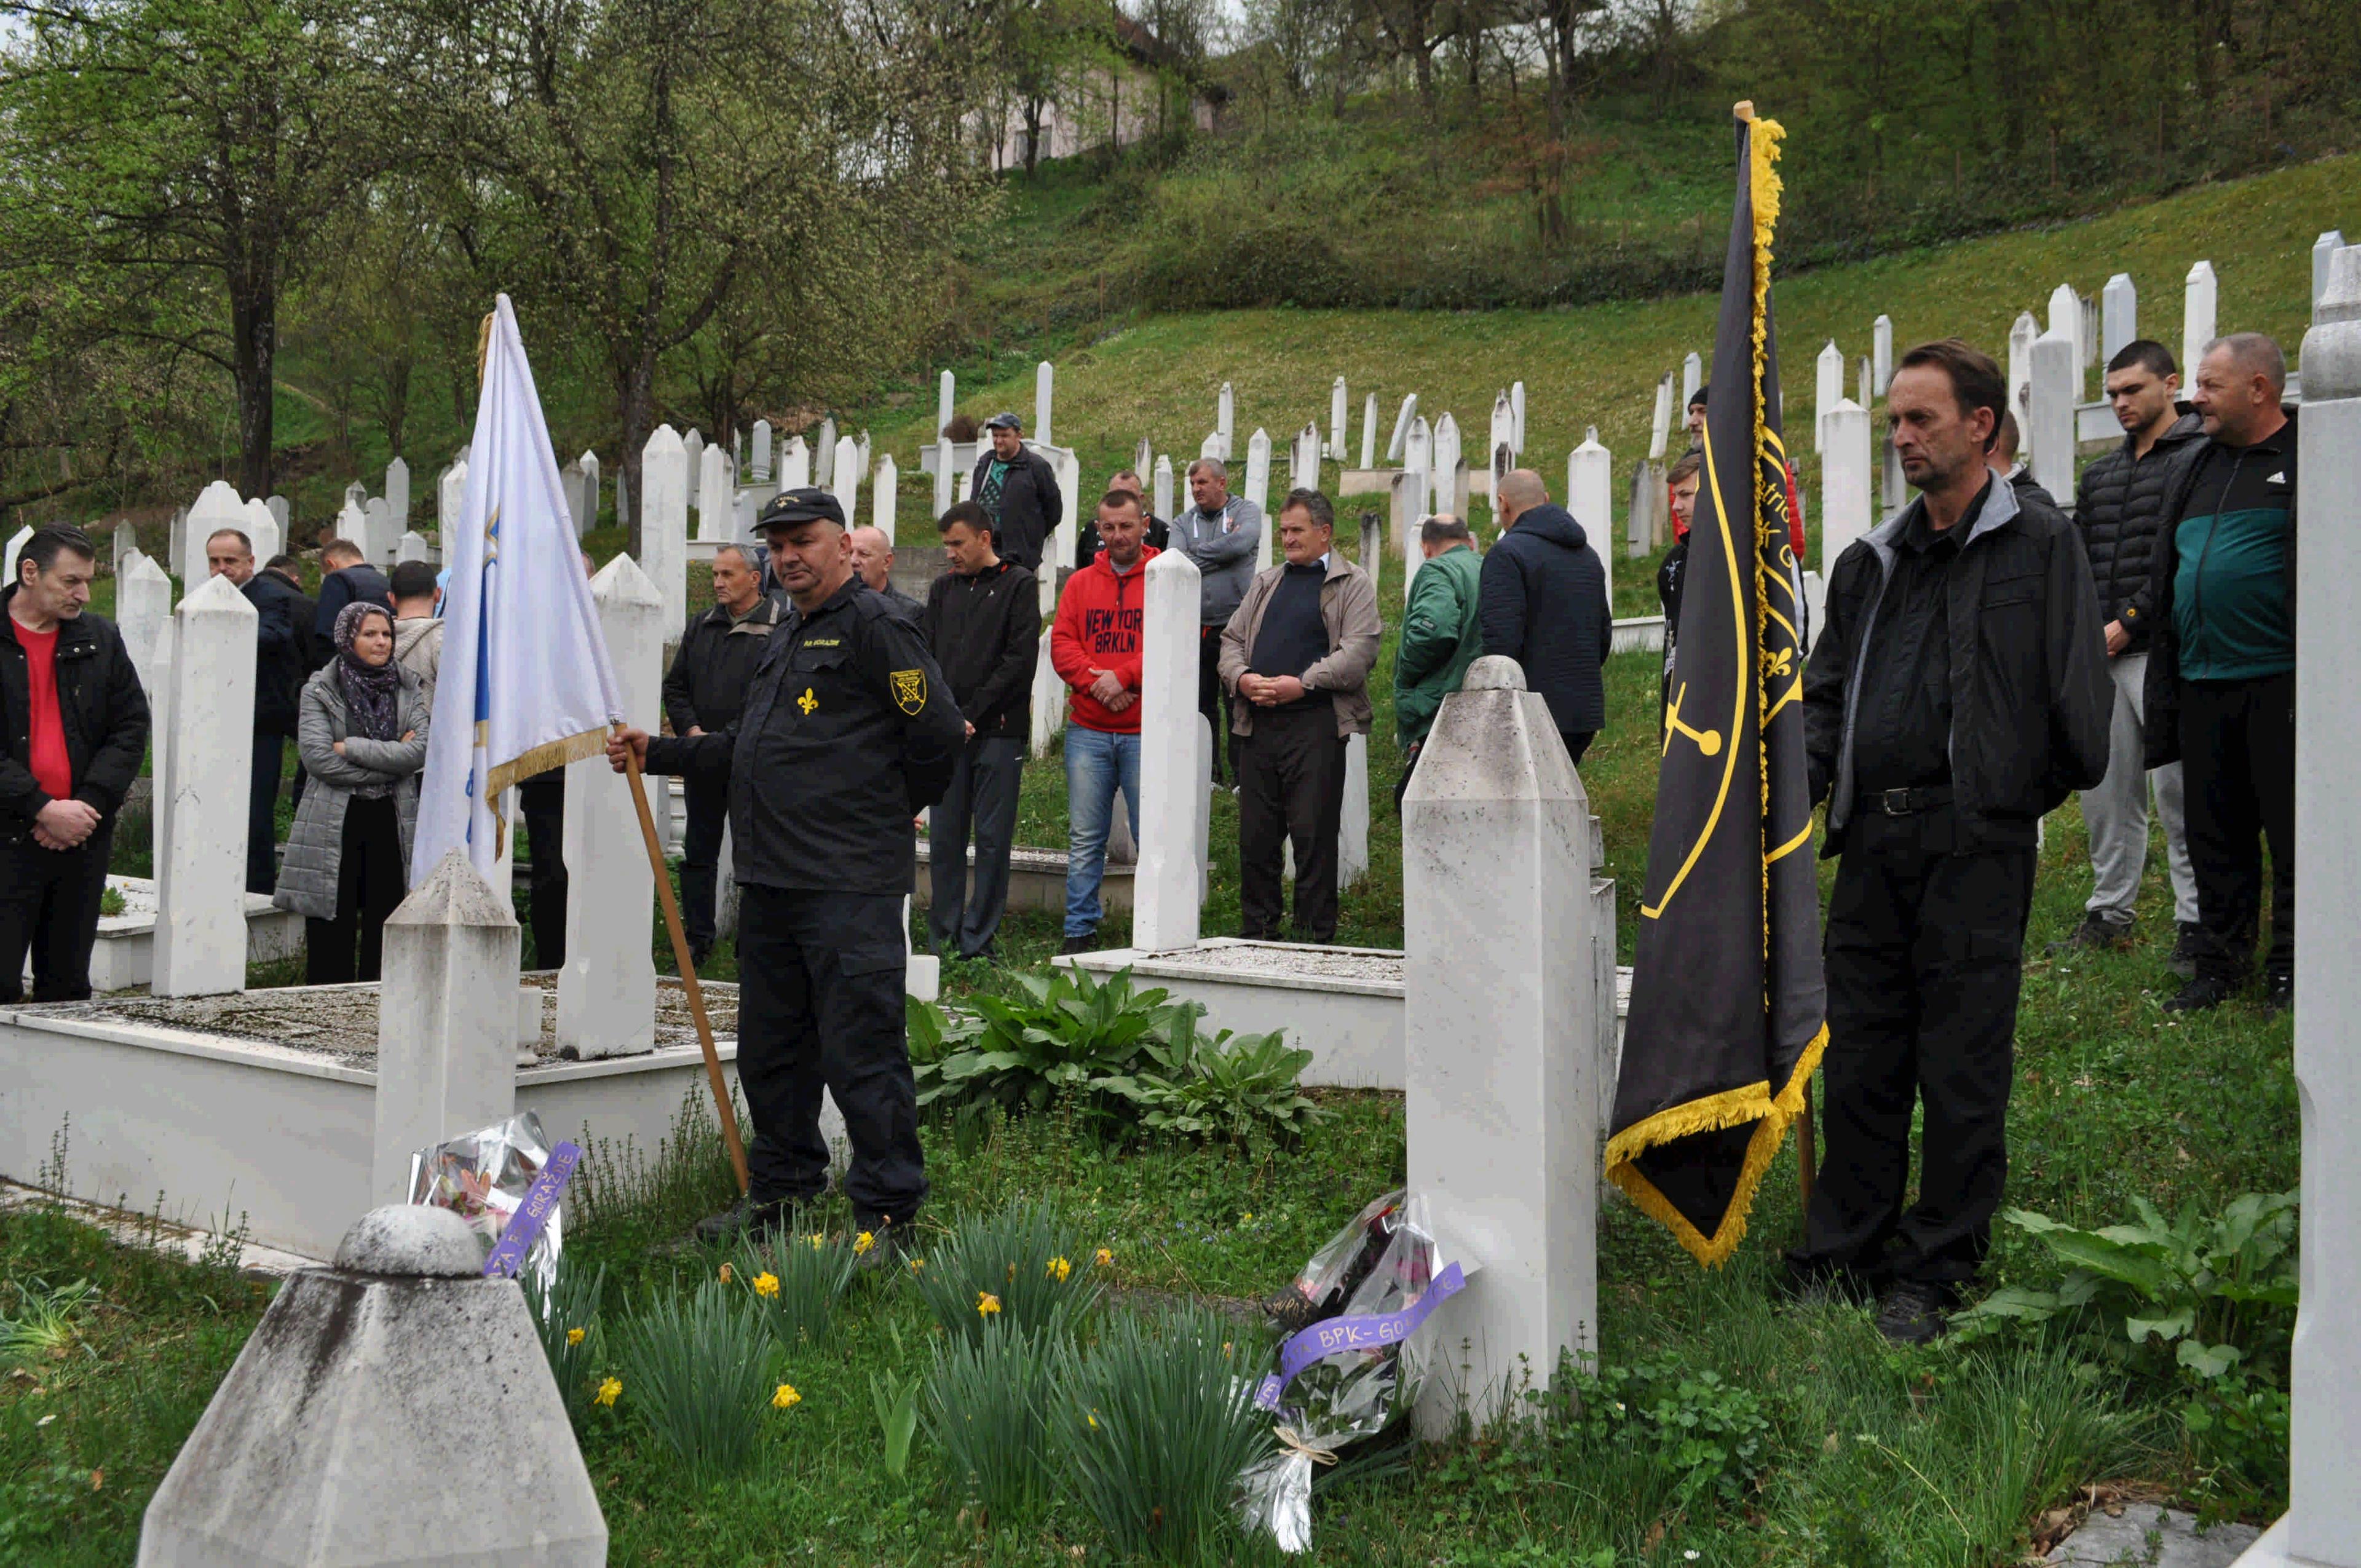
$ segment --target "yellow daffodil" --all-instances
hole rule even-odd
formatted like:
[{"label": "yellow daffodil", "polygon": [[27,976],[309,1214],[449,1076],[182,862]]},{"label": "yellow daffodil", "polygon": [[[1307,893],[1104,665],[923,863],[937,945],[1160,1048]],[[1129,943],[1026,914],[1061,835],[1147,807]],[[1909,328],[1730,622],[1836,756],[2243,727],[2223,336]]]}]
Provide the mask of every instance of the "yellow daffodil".
[{"label": "yellow daffodil", "polygon": [[595,1402],[601,1406],[610,1407],[615,1404],[622,1390],[620,1380],[609,1377],[602,1381],[595,1397]]},{"label": "yellow daffodil", "polygon": [[989,1292],[979,1292],[977,1310],[980,1315],[987,1317],[999,1313],[1002,1309],[998,1297]]},{"label": "yellow daffodil", "polygon": [[784,1410],[791,1408],[801,1401],[802,1397],[791,1385],[783,1383],[778,1385],[771,1402],[774,1408]]},{"label": "yellow daffodil", "polygon": [[581,1344],[586,1337],[586,1331],[578,1326],[567,1330],[566,1339],[567,1345],[574,1346]]},{"label": "yellow daffodil", "polygon": [[1047,1265],[1047,1275],[1053,1280],[1061,1283],[1065,1282],[1070,1277],[1071,1270],[1071,1264],[1062,1256],[1053,1256]]},{"label": "yellow daffodil", "polygon": [[766,1271],[756,1277],[752,1282],[752,1287],[757,1295],[767,1299],[776,1297],[780,1288],[778,1278],[773,1274]]},{"label": "yellow daffodil", "polygon": [[853,1247],[856,1255],[863,1255],[875,1245],[875,1238],[873,1233],[863,1230],[855,1236]]},{"label": "yellow daffodil", "polygon": [[913,1257],[907,1260],[909,1269],[915,1274],[922,1271],[926,1265],[925,1260],[921,1257]]},{"label": "yellow daffodil", "polygon": [[718,1277],[719,1282],[726,1284],[730,1283],[734,1277],[734,1272],[731,1264],[725,1262],[719,1266]]},{"label": "yellow daffodil", "polygon": [[812,1234],[808,1239],[811,1249],[819,1250],[824,1246],[824,1237],[819,1234]]},{"label": "yellow daffodil", "polygon": [[1094,1253],[1094,1262],[1097,1266],[1104,1267],[1111,1266],[1114,1259],[1111,1249],[1102,1246]]},{"label": "yellow daffodil", "polygon": [[1086,1412],[1086,1420],[1090,1427],[1094,1430],[1098,1427],[1094,1413]]}]

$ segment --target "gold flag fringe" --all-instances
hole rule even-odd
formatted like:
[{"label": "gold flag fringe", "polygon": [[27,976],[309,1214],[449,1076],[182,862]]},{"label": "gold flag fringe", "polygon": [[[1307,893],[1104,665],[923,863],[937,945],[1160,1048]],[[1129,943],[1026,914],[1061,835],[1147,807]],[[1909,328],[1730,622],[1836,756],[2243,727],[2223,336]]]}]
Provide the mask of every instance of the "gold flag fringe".
[{"label": "gold flag fringe", "polygon": [[512,760],[491,766],[486,788],[494,797],[515,784],[548,770],[603,753],[610,731],[604,726],[535,746]]}]

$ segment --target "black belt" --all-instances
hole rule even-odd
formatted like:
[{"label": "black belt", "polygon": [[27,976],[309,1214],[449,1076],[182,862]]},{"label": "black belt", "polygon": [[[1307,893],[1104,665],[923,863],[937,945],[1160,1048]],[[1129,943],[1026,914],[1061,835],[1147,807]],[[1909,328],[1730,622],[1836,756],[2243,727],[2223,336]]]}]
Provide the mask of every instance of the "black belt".
[{"label": "black belt", "polygon": [[1942,785],[1887,789],[1864,793],[1863,801],[1867,808],[1888,817],[1901,817],[1918,814],[1949,805],[1952,799],[1951,786]]}]

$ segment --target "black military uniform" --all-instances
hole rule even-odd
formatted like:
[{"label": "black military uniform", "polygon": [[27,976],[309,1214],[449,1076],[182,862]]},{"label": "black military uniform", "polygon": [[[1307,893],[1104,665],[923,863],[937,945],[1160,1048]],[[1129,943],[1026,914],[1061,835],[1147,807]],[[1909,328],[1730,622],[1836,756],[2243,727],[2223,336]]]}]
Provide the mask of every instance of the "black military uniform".
[{"label": "black military uniform", "polygon": [[[776,1205],[817,1199],[825,1189],[829,1152],[818,1126],[823,1085],[843,1113],[853,1152],[844,1188],[864,1229],[907,1224],[928,1193],[905,1031],[906,900],[914,880],[913,815],[939,797],[963,740],[964,722],[919,631],[854,576],[809,615],[790,608],[763,650],[736,724],[719,734],[649,740],[646,770],[726,782],[737,880],[741,891],[738,1069],[752,1121],[748,1218],[758,1224],[777,1217]],[[781,493],[763,511],[758,528],[843,516],[835,498],[815,488]]]},{"label": "black military uniform", "polygon": [[[763,597],[741,617],[718,604],[692,618],[685,628],[675,660],[663,683],[663,707],[675,736],[686,737],[693,727],[713,734],[736,723],[749,682],[773,631],[787,613],[784,598]],[[692,776],[686,782],[686,828],[681,882],[683,921],[693,959],[700,963],[715,941],[719,864],[728,803],[726,783]]]}]

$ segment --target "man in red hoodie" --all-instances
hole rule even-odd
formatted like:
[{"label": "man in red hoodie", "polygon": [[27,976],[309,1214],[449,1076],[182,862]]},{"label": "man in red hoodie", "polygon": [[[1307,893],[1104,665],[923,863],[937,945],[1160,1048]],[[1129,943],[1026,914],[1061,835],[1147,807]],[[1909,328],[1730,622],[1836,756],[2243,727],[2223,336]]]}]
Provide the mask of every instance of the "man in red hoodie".
[{"label": "man in red hoodie", "polygon": [[1063,954],[1090,950],[1102,916],[1101,886],[1115,792],[1123,791],[1135,840],[1138,833],[1140,694],[1145,564],[1159,552],[1145,545],[1145,520],[1137,494],[1115,489],[1098,502],[1095,525],[1102,550],[1093,563],[1067,579],[1052,627],[1052,666],[1071,689],[1064,752],[1069,783],[1070,845]]}]

